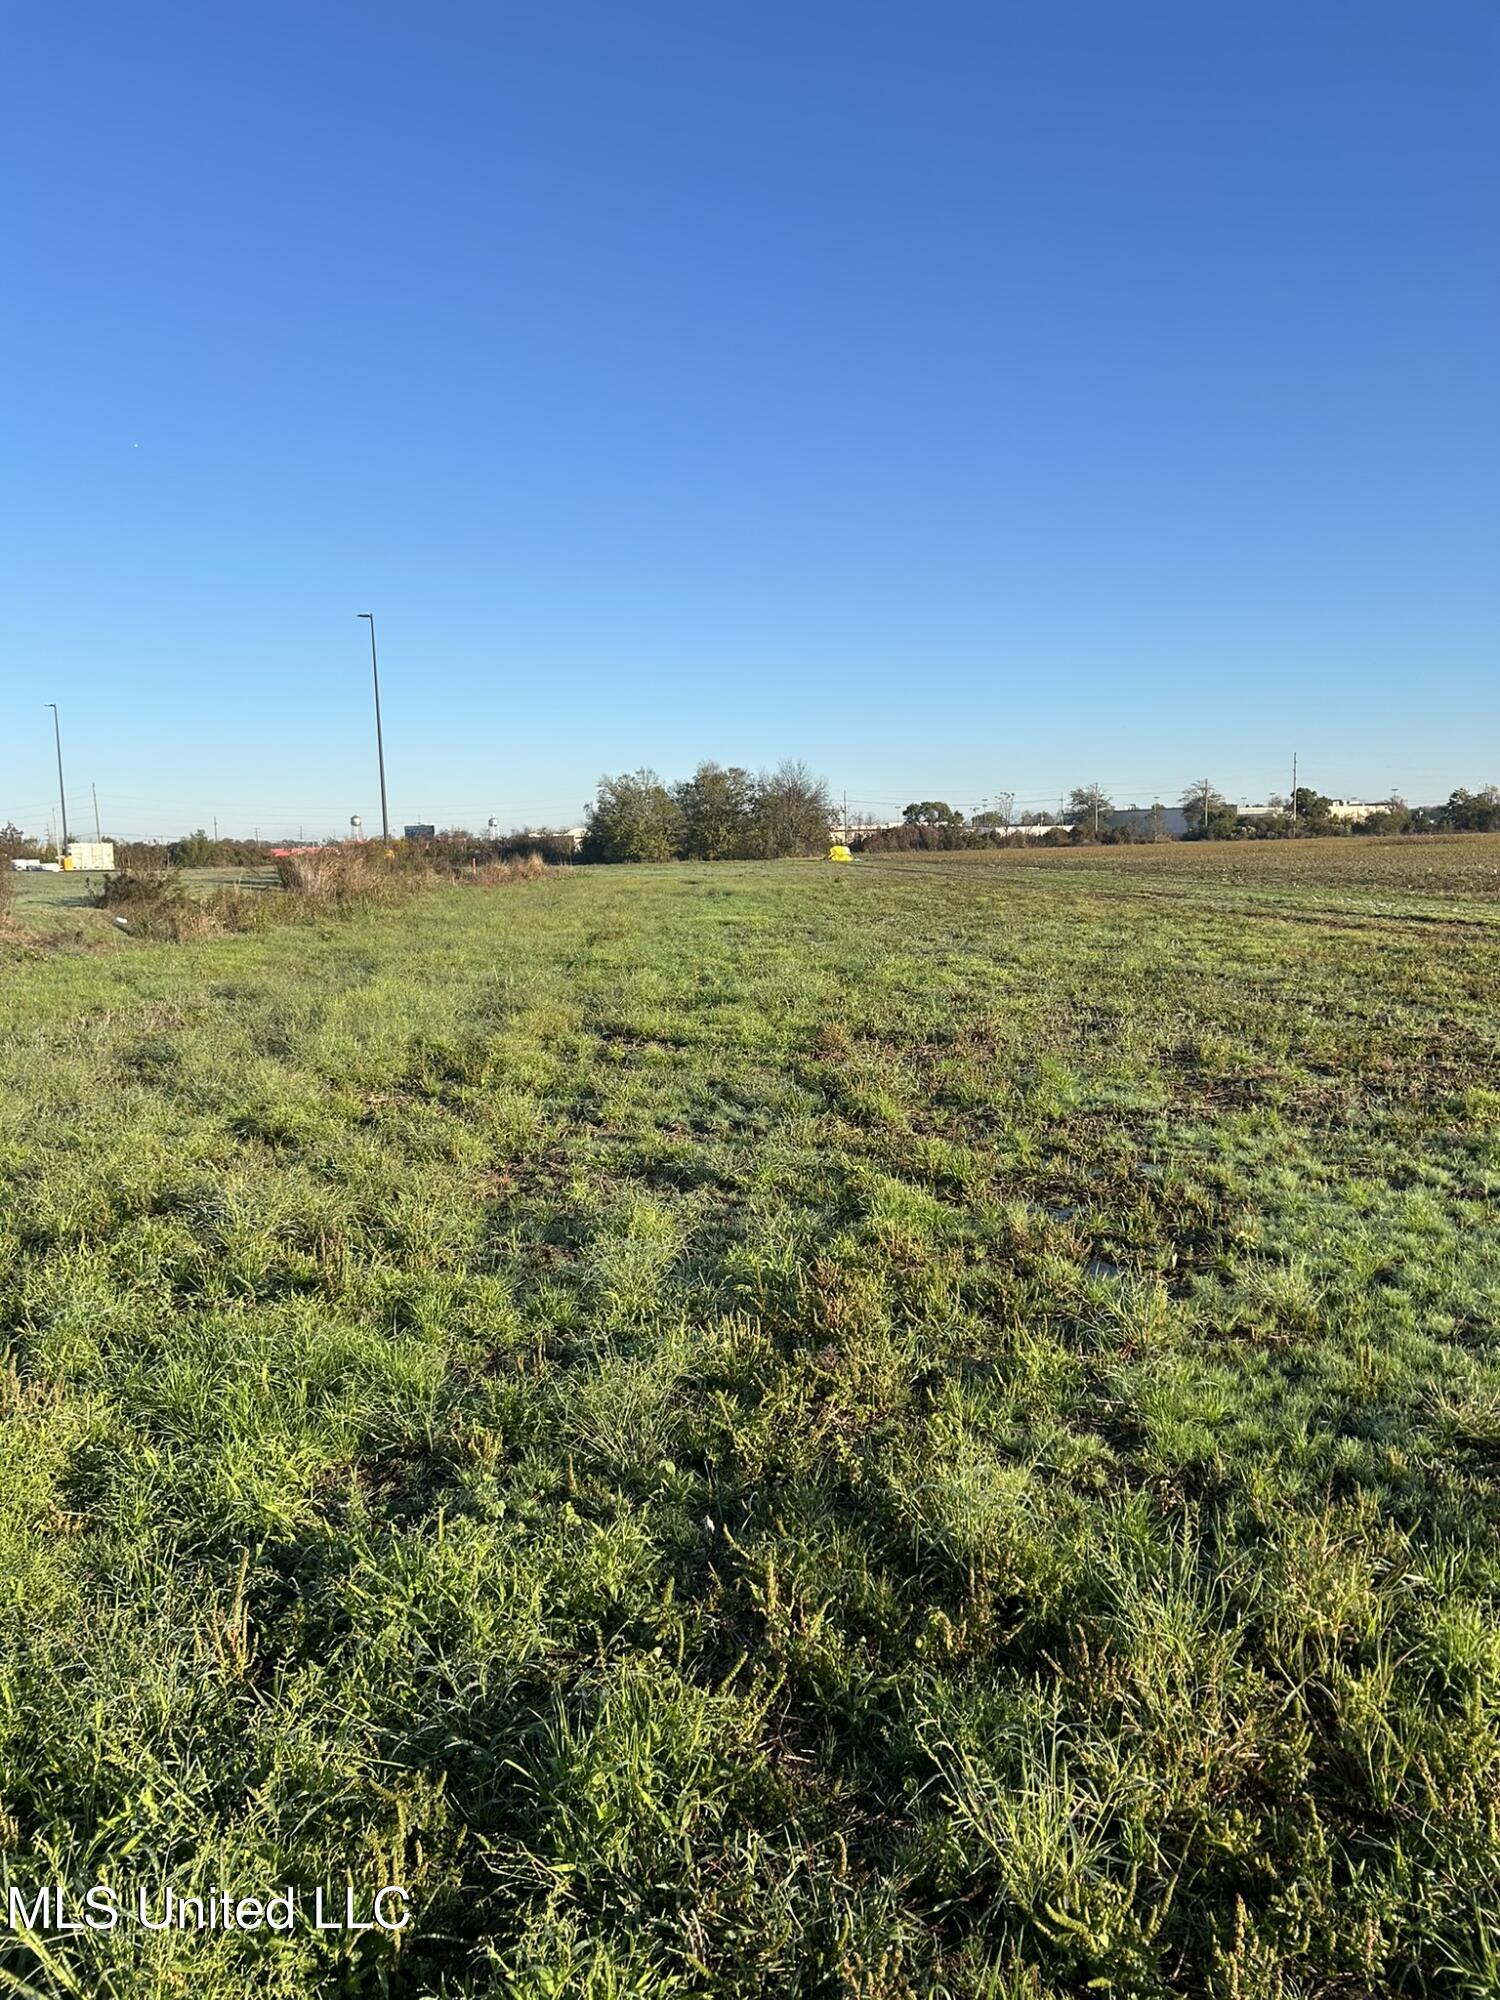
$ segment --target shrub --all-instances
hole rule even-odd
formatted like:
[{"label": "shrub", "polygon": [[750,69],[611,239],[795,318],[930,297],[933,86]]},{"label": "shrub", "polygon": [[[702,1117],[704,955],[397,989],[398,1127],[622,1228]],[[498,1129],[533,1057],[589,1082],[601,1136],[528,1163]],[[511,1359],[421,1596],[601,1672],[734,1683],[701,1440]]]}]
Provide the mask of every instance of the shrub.
[{"label": "shrub", "polygon": [[224,927],[222,915],[209,901],[192,899],[179,872],[174,869],[125,869],[105,876],[98,899],[101,906],[115,911],[119,924],[134,935],[176,941],[208,935]]},{"label": "shrub", "polygon": [[477,835],[454,828],[418,842],[393,843],[395,854],[400,863],[468,879],[476,866],[482,871],[488,863],[524,860],[534,855],[548,865],[570,865],[577,857],[576,842],[566,830],[528,829],[505,835]]},{"label": "shrub", "polygon": [[186,889],[180,875],[174,868],[121,868],[104,876],[98,899],[100,906],[108,908],[130,905],[177,903],[185,899]]},{"label": "shrub", "polygon": [[[278,889],[220,888],[205,896],[193,896],[179,871],[159,868],[128,868],[106,877],[97,902],[115,912],[117,922],[134,936],[176,941],[250,931],[399,904],[440,878],[420,857],[350,846],[323,849],[277,859]],[[551,871],[539,853],[531,852],[506,860],[477,862],[454,878],[493,887],[534,879]]]},{"label": "shrub", "polygon": [[553,871],[539,853],[534,853],[506,860],[474,861],[466,872],[461,872],[456,876],[457,880],[482,886],[502,886],[524,880],[532,880]]},{"label": "shrub", "polygon": [[99,906],[114,911],[121,926],[138,936],[178,940],[207,935],[222,927],[222,915],[207,903],[190,899],[181,875],[175,869],[122,869],[105,876],[98,898]]},{"label": "shrub", "polygon": [[217,865],[219,858],[219,846],[202,827],[170,844],[169,858],[174,866],[189,867],[205,867]]},{"label": "shrub", "polygon": [[279,858],[276,864],[278,877],[284,889],[309,904],[335,908],[395,904],[408,898],[431,874],[424,866],[389,862],[365,846],[339,846]]}]

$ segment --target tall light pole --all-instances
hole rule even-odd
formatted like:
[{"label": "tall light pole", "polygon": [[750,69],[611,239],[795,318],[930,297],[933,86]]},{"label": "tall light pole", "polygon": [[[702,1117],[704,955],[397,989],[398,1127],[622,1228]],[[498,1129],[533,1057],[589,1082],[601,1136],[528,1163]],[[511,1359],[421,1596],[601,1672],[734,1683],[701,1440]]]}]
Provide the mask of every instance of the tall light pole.
[{"label": "tall light pole", "polygon": [[383,840],[389,842],[390,837],[387,805],[377,656],[376,649],[375,620],[372,613],[360,613],[359,618],[369,621],[372,656],[372,670],[379,770]]},{"label": "tall light pole", "polygon": [[46,705],[53,713],[61,814],[62,842],[63,851],[69,845],[70,837],[68,828],[62,756],[60,738],[60,726],[57,706],[54,702]]}]

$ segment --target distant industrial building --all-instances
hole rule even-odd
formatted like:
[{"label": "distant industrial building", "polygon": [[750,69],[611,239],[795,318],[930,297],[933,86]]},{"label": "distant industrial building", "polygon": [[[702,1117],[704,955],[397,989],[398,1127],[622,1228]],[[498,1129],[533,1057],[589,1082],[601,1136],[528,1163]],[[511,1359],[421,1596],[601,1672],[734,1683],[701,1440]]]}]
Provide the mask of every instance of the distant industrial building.
[{"label": "distant industrial building", "polygon": [[[1389,808],[1390,800],[1367,801],[1338,798],[1327,800],[1329,817],[1337,821],[1356,822]],[[1239,818],[1256,819],[1280,816],[1287,810],[1285,804],[1245,804],[1237,808]]]},{"label": "distant industrial building", "polygon": [[1188,811],[1182,807],[1157,804],[1149,807],[1131,806],[1111,811],[1107,816],[1108,826],[1113,830],[1129,829],[1138,840],[1181,838],[1188,828]]},{"label": "distant industrial building", "polygon": [[1339,799],[1330,799],[1329,804],[1330,816],[1337,820],[1348,821],[1361,820],[1375,813],[1387,810],[1390,804],[1389,799],[1374,802]]}]

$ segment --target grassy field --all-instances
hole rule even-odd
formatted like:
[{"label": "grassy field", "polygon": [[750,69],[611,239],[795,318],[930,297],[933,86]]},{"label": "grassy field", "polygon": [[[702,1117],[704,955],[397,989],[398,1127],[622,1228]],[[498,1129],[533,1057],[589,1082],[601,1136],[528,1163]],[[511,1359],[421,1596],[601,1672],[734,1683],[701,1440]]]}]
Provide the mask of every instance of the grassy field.
[{"label": "grassy field", "polygon": [[404,1884],[417,1914],[404,1934],[112,1932],[29,1942],[0,1928],[0,1992],[121,1997],[367,1995],[603,2000],[683,1995],[1274,2000],[1500,1993],[1500,838],[566,871],[496,893],[447,888],[380,915],[177,946],[122,938],[53,878],[21,885],[19,945],[0,943],[0,1807],[7,1882],[195,1892]]}]

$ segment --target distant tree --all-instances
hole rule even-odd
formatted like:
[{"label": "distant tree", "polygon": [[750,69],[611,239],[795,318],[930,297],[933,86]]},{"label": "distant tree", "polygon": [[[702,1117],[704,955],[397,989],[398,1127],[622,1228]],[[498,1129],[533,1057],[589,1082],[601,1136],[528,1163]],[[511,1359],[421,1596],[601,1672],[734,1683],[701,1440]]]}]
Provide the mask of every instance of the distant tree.
[{"label": "distant tree", "polygon": [[596,799],[587,811],[583,859],[607,862],[662,861],[673,859],[679,851],[682,831],[681,808],[654,771],[644,767],[634,772],[600,779]]},{"label": "distant tree", "polygon": [[1410,832],[1414,827],[1414,815],[1404,800],[1394,795],[1389,800],[1376,807],[1355,825],[1355,831],[1366,834],[1386,835]]},{"label": "distant tree", "polygon": [[1101,785],[1096,782],[1088,785],[1076,787],[1071,792],[1066,816],[1075,829],[1096,838],[1106,825],[1113,810],[1112,801]]},{"label": "distant tree", "polygon": [[907,825],[949,827],[962,826],[964,816],[945,802],[936,800],[925,800],[908,804],[903,810],[903,820]]},{"label": "distant tree", "polygon": [[178,867],[206,867],[215,865],[218,859],[217,843],[210,837],[206,830],[202,827],[170,844],[169,855],[171,865]]},{"label": "distant tree", "polygon": [[743,856],[750,851],[756,793],[755,784],[749,772],[739,767],[724,768],[711,761],[700,765],[692,778],[672,788],[681,817],[681,852],[688,859],[714,860]]},{"label": "distant tree", "polygon": [[1190,824],[1196,822],[1200,830],[1204,828],[1211,813],[1225,804],[1224,798],[1206,777],[1195,781],[1184,789],[1180,795],[1180,801]]},{"label": "distant tree", "polygon": [[0,859],[8,863],[11,858],[18,857],[37,858],[37,847],[14,822],[8,822],[0,828]]},{"label": "distant tree", "polygon": [[1323,834],[1337,830],[1337,823],[1333,817],[1331,799],[1308,787],[1298,787],[1295,794],[1295,810],[1294,821],[1296,829],[1302,833]]},{"label": "distant tree", "polygon": [[805,764],[788,759],[770,773],[761,773],[756,780],[749,850],[763,859],[816,853],[828,845],[834,813],[825,780],[814,777]]},{"label": "distant tree", "polygon": [[1234,839],[1238,830],[1238,810],[1204,777],[1182,791],[1181,800],[1185,815],[1184,837],[1188,839]]},{"label": "distant tree", "polygon": [[996,795],[991,806],[972,815],[969,824],[974,830],[996,833],[1008,833],[1015,823],[1015,802],[1013,793],[1005,792]]},{"label": "distant tree", "polygon": [[1274,818],[1261,822],[1259,830],[1268,836],[1323,834],[1340,830],[1332,815],[1331,800],[1307,787],[1299,787],[1294,794],[1269,796],[1268,802],[1274,813]]},{"label": "distant tree", "polygon": [[1476,793],[1461,787],[1453,792],[1443,810],[1444,825],[1453,830],[1490,832],[1500,830],[1500,788],[1490,784]]}]

